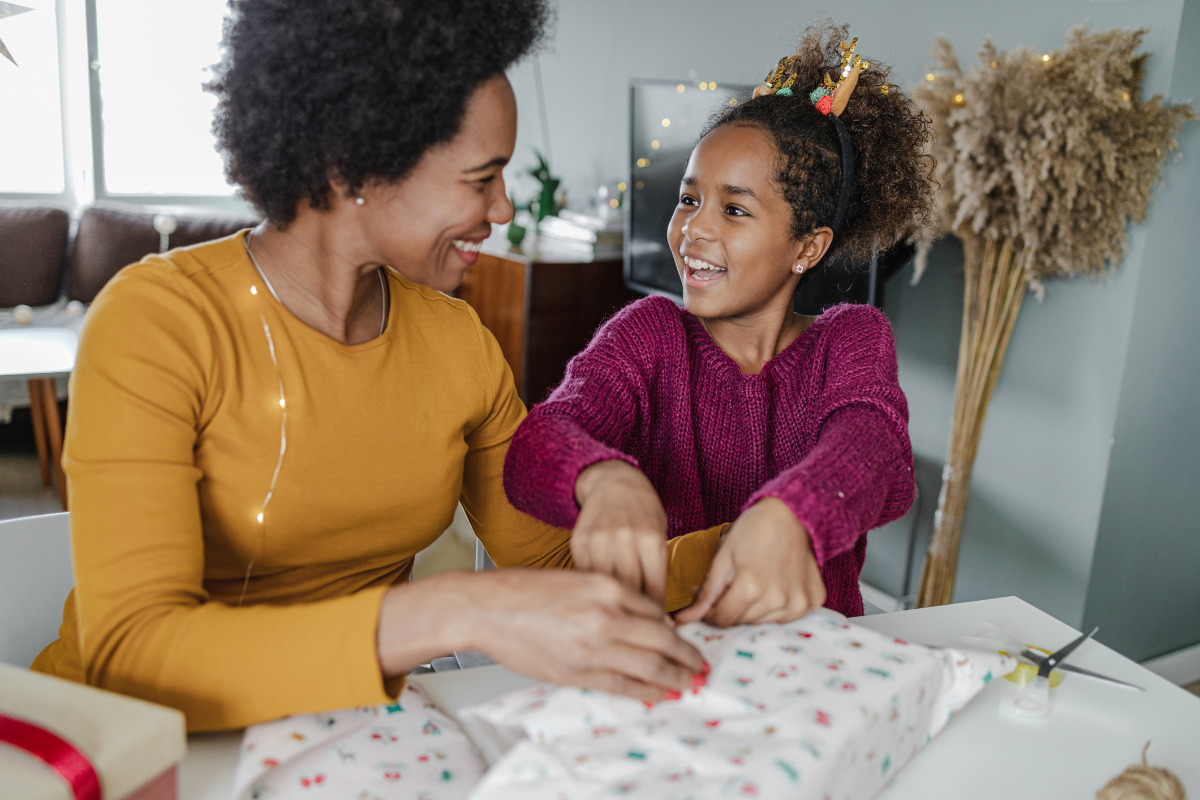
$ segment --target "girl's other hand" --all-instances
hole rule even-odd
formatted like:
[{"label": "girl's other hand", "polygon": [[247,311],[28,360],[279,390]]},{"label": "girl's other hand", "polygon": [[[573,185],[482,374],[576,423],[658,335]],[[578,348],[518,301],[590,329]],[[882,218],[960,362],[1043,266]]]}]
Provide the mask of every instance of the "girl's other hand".
[{"label": "girl's other hand", "polygon": [[657,604],[661,613],[665,592],[667,567],[666,514],[658,495],[647,477],[636,467],[619,460],[605,460],[592,465],[581,471],[576,481],[575,493],[580,509],[571,540],[571,551],[576,569],[612,575],[627,586],[646,595]]},{"label": "girl's other hand", "polygon": [[825,603],[826,592],[807,530],[782,501],[776,498],[764,498],[743,512],[724,536],[709,572],[693,604],[676,615],[676,622],[682,624],[701,619],[720,628],[745,623],[788,622],[803,616]]},{"label": "girl's other hand", "polygon": [[690,690],[694,674],[702,672],[705,663],[699,651],[679,637],[665,617],[661,606],[606,575],[520,569],[505,569],[467,576],[469,607],[462,610],[473,619],[471,645],[510,669],[540,680],[627,695],[645,702],[659,702],[674,692]]}]

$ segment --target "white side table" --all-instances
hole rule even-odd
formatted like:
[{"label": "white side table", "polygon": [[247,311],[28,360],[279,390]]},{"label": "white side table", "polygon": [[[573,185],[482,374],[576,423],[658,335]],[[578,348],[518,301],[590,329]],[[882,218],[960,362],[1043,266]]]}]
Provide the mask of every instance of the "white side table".
[{"label": "white side table", "polygon": [[0,328],[0,378],[26,379],[28,387],[32,420],[41,469],[43,485],[50,486],[53,471],[63,508],[67,509],[66,481],[61,464],[63,426],[58,407],[55,386],[55,377],[69,374],[74,368],[79,338],[77,331],[67,328],[35,327],[33,328]]}]

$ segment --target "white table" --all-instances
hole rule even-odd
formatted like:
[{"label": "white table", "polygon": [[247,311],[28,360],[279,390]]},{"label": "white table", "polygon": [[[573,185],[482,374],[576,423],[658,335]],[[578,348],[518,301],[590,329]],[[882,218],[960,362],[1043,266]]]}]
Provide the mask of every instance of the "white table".
[{"label": "white table", "polygon": [[44,486],[50,486],[53,470],[64,511],[67,507],[65,478],[61,465],[61,455],[63,431],[58,407],[55,380],[58,376],[68,375],[74,368],[79,339],[76,329],[61,327],[0,328],[0,379],[22,379],[27,381],[32,419]]},{"label": "white table", "polygon": [[[1200,796],[1200,700],[1097,642],[1085,642],[1070,659],[1072,663],[1146,687],[1142,693],[1071,675],[1051,693],[1051,714],[1044,720],[1018,720],[999,713],[999,702],[1018,690],[1009,681],[995,680],[937,736],[879,797],[883,800],[1062,798],[1090,797],[1113,776],[1140,759],[1143,745],[1150,740],[1149,763],[1169,767],[1181,780],[1190,796]],[[1010,597],[857,618],[851,622],[914,642],[933,645],[954,645],[959,632],[973,622],[994,622],[1023,641],[1055,649],[1079,634],[1075,630],[1015,597]],[[241,732],[189,736],[189,752],[181,767],[182,800],[225,800],[229,794],[241,739]],[[449,705],[462,705],[484,699],[519,684],[521,679],[499,665],[422,677],[423,685],[436,687]]]}]

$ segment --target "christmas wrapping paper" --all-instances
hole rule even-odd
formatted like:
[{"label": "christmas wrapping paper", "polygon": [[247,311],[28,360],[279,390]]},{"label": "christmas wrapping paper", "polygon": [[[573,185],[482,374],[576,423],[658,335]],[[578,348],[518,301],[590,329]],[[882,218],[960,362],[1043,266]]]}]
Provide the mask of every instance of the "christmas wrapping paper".
[{"label": "christmas wrapping paper", "polygon": [[458,717],[474,737],[485,737],[507,750],[471,795],[472,800],[514,797],[553,800],[621,797],[663,800],[701,800],[705,798],[868,798],[874,796],[988,681],[1015,668],[1015,660],[996,654],[929,648],[908,643],[816,613],[791,624],[747,626],[722,630],[698,623],[682,627],[679,633],[702,651],[712,668],[704,687],[679,699],[650,706],[612,695],[540,684],[458,712]]},{"label": "christmas wrapping paper", "polygon": [[240,800],[284,800],[288,798],[336,798],[340,800],[457,800],[465,798],[481,777],[486,766],[458,724],[439,711],[417,687],[409,685],[394,704],[348,709],[320,714],[301,714],[249,727],[245,733],[234,783],[234,797]]},{"label": "christmas wrapping paper", "polygon": [[831,612],[818,612],[794,623],[718,629],[698,622],[681,627],[678,632],[702,651],[711,668],[705,685],[679,699],[649,706],[620,696],[539,683],[457,711],[455,720],[440,711],[418,685],[408,685],[396,704],[291,717],[247,728],[235,782],[237,800],[316,798],[439,800],[443,798],[581,800],[596,798],[653,798],[657,800],[704,800],[708,798],[868,798],[874,796],[987,682],[1014,669],[1015,661],[998,654],[923,647],[853,625]]}]

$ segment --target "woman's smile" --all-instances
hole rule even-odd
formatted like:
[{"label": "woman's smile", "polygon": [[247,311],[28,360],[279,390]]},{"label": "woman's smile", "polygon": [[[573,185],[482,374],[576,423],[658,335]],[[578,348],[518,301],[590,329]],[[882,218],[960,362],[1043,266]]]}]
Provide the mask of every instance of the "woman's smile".
[{"label": "woman's smile", "polygon": [[453,248],[461,260],[469,266],[473,265],[478,259],[482,244],[486,237],[475,239],[453,239],[452,244]]}]

